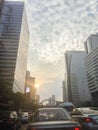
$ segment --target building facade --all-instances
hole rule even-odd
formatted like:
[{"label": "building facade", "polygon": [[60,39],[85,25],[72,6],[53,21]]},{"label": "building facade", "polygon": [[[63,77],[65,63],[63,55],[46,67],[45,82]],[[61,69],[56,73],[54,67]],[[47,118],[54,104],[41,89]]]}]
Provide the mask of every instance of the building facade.
[{"label": "building facade", "polygon": [[0,15],[2,10],[2,9],[4,1],[5,0],[0,0]]},{"label": "building facade", "polygon": [[25,6],[24,2],[5,1],[4,1],[3,7],[1,15],[0,24],[0,32],[1,30],[0,43],[1,47],[0,48],[0,81],[4,80],[6,81],[11,85],[9,85],[13,90],[15,92],[24,92],[25,82],[27,66],[28,45],[29,39],[29,32],[28,28],[27,19],[26,13]]},{"label": "building facade", "polygon": [[29,89],[29,92],[27,92],[30,97],[31,100],[36,100],[36,93],[37,89],[36,91],[37,88],[35,86],[35,77],[30,76],[30,72],[28,70],[26,73],[26,85],[25,90]]},{"label": "building facade", "polygon": [[96,35],[90,35],[85,43],[87,55],[85,59],[86,67],[86,71],[87,75],[88,83],[89,90],[92,97],[92,104],[98,106],[98,34],[94,34]]},{"label": "building facade", "polygon": [[90,95],[88,87],[86,74],[85,69],[85,64],[84,59],[86,55],[87,54],[83,51],[69,51],[65,53],[65,57],[66,69],[66,90],[68,94],[68,100],[69,102],[73,102],[74,105],[79,106],[80,106],[87,102],[91,102],[91,95]]},{"label": "building facade", "polygon": [[62,81],[62,85],[63,97],[63,102],[68,101],[67,98],[66,88],[65,84],[66,86],[65,80]]},{"label": "building facade", "polygon": [[41,104],[40,103],[40,97],[37,93],[37,95],[35,95],[35,100],[37,105]]},{"label": "building facade", "polygon": [[88,37],[84,44],[85,48],[85,49],[88,55],[91,51],[93,51],[97,46],[98,48],[98,33],[94,34],[93,34]]}]

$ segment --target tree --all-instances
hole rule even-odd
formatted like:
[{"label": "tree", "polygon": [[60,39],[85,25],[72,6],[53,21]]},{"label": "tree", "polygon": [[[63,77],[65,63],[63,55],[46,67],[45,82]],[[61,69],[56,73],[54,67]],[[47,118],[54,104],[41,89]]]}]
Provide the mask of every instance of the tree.
[{"label": "tree", "polygon": [[12,90],[11,82],[9,81],[1,80],[0,78],[0,100],[7,103],[8,101],[8,100],[12,99],[14,94]]}]

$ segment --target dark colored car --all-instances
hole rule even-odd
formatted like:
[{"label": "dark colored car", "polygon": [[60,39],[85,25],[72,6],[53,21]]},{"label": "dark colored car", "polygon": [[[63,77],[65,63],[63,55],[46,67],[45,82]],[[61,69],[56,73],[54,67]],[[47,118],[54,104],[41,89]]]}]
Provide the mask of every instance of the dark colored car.
[{"label": "dark colored car", "polygon": [[84,130],[98,130],[98,108],[94,107],[85,107],[83,108],[75,108],[72,113],[72,116],[76,122],[77,120],[81,125],[81,129]]},{"label": "dark colored car", "polygon": [[35,114],[33,122],[28,125],[27,130],[81,130],[80,128],[80,124],[77,122],[75,122],[64,108],[41,108],[37,110]]},{"label": "dark colored car", "polygon": [[15,130],[21,127],[21,121],[19,119],[16,111],[0,111],[0,130]]}]

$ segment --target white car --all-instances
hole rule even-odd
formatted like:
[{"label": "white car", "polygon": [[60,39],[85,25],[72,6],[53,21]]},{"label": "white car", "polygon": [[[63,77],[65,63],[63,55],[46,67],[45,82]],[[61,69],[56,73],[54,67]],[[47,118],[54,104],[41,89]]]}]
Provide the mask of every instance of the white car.
[{"label": "white car", "polygon": [[20,120],[23,122],[29,122],[30,121],[30,117],[28,112],[22,112],[21,117],[20,115]]}]

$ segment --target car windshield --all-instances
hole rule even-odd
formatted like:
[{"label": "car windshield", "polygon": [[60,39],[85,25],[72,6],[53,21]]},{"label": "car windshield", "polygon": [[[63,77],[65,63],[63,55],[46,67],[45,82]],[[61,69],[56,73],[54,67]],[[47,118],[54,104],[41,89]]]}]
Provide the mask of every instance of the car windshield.
[{"label": "car windshield", "polygon": [[70,119],[70,117],[66,111],[62,109],[44,109],[42,110],[38,110],[35,115],[35,121],[48,121],[53,120],[51,121],[62,120],[66,120]]}]

